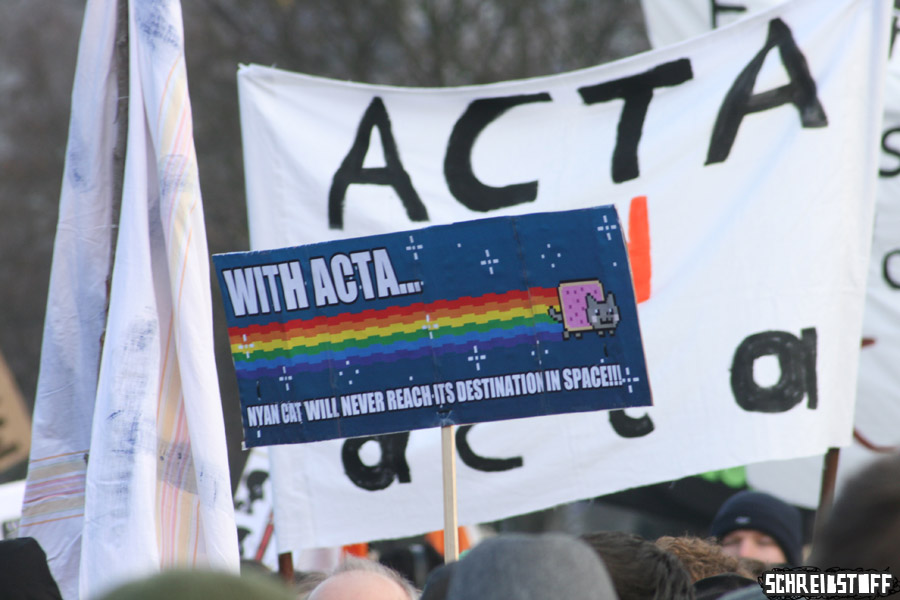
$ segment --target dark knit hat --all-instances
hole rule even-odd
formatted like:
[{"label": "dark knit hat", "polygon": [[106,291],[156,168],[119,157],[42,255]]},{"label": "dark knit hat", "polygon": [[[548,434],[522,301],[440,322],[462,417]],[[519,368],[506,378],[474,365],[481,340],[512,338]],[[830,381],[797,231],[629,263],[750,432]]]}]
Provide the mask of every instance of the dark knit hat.
[{"label": "dark knit hat", "polygon": [[61,600],[61,594],[48,566],[45,552],[34,538],[25,537],[0,541],[0,597],[9,600]]},{"label": "dark knit hat", "polygon": [[429,575],[419,600],[446,600],[452,574],[452,570],[457,563],[448,563],[433,570]]},{"label": "dark knit hat", "polygon": [[617,596],[608,573],[602,561],[590,547],[574,537],[557,533],[542,534],[506,534],[483,541],[465,555],[459,562],[448,564],[435,571],[429,579],[422,596],[423,600],[468,600],[475,597],[481,600],[543,600],[547,598],[565,598],[569,600],[616,600]]},{"label": "dark knit hat", "polygon": [[720,539],[735,530],[746,529],[759,531],[772,537],[783,551],[789,565],[799,566],[802,560],[802,517],[798,509],[769,494],[753,491],[741,491],[731,497],[722,505],[714,518],[710,528],[710,535]]}]

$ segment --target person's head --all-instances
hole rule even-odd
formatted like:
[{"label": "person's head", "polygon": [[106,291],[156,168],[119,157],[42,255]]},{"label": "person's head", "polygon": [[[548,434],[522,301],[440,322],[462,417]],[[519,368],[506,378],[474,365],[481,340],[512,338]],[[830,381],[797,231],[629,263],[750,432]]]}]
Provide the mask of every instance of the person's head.
[{"label": "person's head", "polygon": [[810,563],[824,569],[832,567],[849,568],[887,568],[896,577],[900,572],[900,453],[887,456],[872,463],[847,481],[836,499],[821,528],[814,539]]},{"label": "person's head", "polygon": [[395,571],[375,561],[348,556],[335,571],[313,589],[307,600],[357,600],[362,597],[368,600],[417,600],[418,592],[411,584]]},{"label": "person's head", "polygon": [[314,589],[328,577],[325,573],[318,571],[310,571],[294,570],[292,589],[295,591],[299,598],[305,600]]},{"label": "person's head", "polygon": [[727,554],[737,557],[753,558],[769,564],[785,564],[799,566],[802,561],[802,517],[798,509],[769,494],[752,491],[743,491],[735,494],[725,501],[716,514],[710,527],[710,534],[717,539]]},{"label": "person's head", "polygon": [[636,534],[612,531],[601,531],[580,536],[601,557],[609,572],[620,600],[688,600],[693,598],[691,576],[678,558],[673,554]]},{"label": "person's head", "polygon": [[272,570],[259,560],[246,558],[241,558],[240,563],[240,575],[253,574],[264,576],[272,576],[273,574]]},{"label": "person's head", "polygon": [[194,600],[198,599],[235,600],[245,600],[249,598],[256,600],[295,600],[295,595],[284,585],[275,579],[254,573],[238,576],[232,573],[206,570],[173,570],[163,572],[118,586],[102,596],[100,600],[157,600],[161,598],[168,600]]},{"label": "person's head", "polygon": [[693,582],[706,578],[726,573],[734,573],[747,577],[754,576],[749,572],[745,571],[741,565],[738,558],[725,553],[720,545],[713,538],[705,539],[693,536],[664,536],[655,541],[656,545],[678,557],[691,576]]},{"label": "person's head", "polygon": [[548,598],[564,598],[568,600],[617,600],[612,583],[601,559],[585,544],[572,536],[559,533],[540,534],[505,534],[485,540],[474,547],[458,562],[446,564],[433,572],[423,592],[422,600],[544,600]]}]

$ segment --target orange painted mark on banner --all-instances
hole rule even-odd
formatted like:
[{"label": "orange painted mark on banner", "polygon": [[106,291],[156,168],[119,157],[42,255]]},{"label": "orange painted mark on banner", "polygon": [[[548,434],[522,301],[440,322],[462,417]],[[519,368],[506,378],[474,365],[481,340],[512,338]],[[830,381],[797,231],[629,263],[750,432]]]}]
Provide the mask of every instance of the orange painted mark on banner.
[{"label": "orange painted mark on banner", "polygon": [[369,553],[369,547],[368,543],[358,543],[356,544],[352,544],[346,545],[342,547],[343,554],[350,555],[362,558],[368,557]]},{"label": "orange painted mark on banner", "polygon": [[651,294],[651,270],[650,235],[647,202],[647,196],[639,196],[632,198],[629,210],[627,247],[632,273],[636,302],[640,303],[649,299]]}]

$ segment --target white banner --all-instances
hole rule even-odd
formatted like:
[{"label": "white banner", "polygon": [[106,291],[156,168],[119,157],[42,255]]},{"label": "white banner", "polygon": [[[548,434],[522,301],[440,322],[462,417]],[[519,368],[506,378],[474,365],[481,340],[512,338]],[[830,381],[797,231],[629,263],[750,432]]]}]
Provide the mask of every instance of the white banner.
[{"label": "white banner", "polygon": [[[892,42],[887,68],[876,202],[876,216],[864,314],[863,337],[865,346],[860,355],[857,408],[855,418],[855,443],[842,451],[839,471],[839,487],[857,470],[885,450],[900,446],[900,434],[895,424],[900,421],[900,371],[896,367],[900,362],[900,196],[900,57],[895,38],[900,10],[900,2],[895,0],[891,20]],[[784,0],[642,0],[649,35],[654,47],[664,47],[727,25],[762,11],[777,7]],[[792,502],[812,508],[818,505],[822,460],[814,458],[753,465],[747,469],[751,485],[777,494]]]},{"label": "white banner", "polygon": [[[412,89],[344,83],[252,66],[238,72],[252,247],[265,249],[490,216],[616,204],[626,229],[655,404],[652,408],[520,420],[459,428],[459,515],[462,523],[481,522],[686,475],[769,459],[811,455],[850,441],[864,291],[870,246],[884,66],[888,37],[886,6],[878,0],[800,0],[718,34],[597,68],[523,81],[449,89]],[[442,528],[439,431],[428,430],[386,437],[273,448],[272,461],[279,551],[415,534]]]}]

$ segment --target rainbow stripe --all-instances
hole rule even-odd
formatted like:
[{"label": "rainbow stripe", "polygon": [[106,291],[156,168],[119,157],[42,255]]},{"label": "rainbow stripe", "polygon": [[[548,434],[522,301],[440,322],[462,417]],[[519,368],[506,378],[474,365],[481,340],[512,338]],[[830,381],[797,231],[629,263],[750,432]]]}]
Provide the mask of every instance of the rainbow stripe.
[{"label": "rainbow stripe", "polygon": [[350,360],[357,364],[386,363],[432,355],[465,354],[475,344],[484,349],[530,344],[560,336],[561,326],[548,315],[548,307],[558,305],[557,288],[536,287],[525,290],[512,290],[501,294],[490,293],[477,297],[465,296],[452,300],[444,299],[429,303],[416,303],[377,310],[369,309],[356,313],[345,313],[333,317],[319,316],[305,319],[229,328],[232,353],[239,378],[253,378],[280,375],[284,367],[292,373],[328,370],[331,360]]}]

